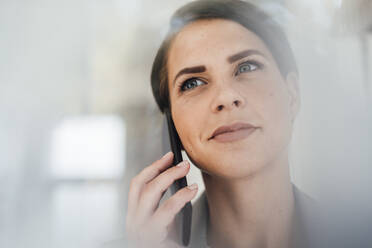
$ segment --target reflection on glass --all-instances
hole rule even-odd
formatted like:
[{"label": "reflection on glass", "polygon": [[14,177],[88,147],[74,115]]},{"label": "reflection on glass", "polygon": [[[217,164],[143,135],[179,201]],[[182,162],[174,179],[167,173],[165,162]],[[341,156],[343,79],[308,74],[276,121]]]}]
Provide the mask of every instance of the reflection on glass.
[{"label": "reflection on glass", "polygon": [[118,117],[112,116],[84,116],[65,119],[54,131],[52,137],[51,153],[50,156],[52,173],[56,179],[99,179],[116,178],[121,176],[124,170],[125,152],[125,126],[123,120]]}]

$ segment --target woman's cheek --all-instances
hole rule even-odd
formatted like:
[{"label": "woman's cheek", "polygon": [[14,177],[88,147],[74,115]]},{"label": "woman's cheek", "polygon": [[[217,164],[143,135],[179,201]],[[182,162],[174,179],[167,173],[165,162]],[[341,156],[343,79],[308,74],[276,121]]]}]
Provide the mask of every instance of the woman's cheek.
[{"label": "woman's cheek", "polygon": [[289,112],[288,104],[285,93],[283,89],[277,88],[276,90],[269,93],[270,100],[268,99],[266,107],[267,107],[266,111],[269,115],[266,117],[270,118],[268,122],[270,129],[271,142],[277,145],[273,146],[281,150],[287,145],[290,139],[291,133],[290,119]]},{"label": "woman's cheek", "polygon": [[201,105],[197,105],[200,107],[193,107],[194,103],[186,105],[182,104],[175,106],[176,111],[172,113],[175,116],[174,121],[176,129],[181,131],[178,132],[184,148],[190,155],[194,155],[195,150],[200,150],[200,146],[199,149],[197,147],[200,143],[200,137],[203,121],[201,114],[202,110]]},{"label": "woman's cheek", "polygon": [[189,108],[185,108],[185,106],[178,106],[174,109],[177,109],[177,111],[173,112],[172,115],[173,116],[174,124],[182,142],[183,142],[184,146],[188,143],[189,143],[190,130],[192,130],[192,125],[191,127],[192,120],[190,110]]}]

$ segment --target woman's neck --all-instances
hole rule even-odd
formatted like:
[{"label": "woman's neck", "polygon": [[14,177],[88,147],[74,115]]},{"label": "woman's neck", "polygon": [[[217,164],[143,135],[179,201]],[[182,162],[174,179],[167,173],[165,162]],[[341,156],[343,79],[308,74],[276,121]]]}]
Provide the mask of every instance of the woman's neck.
[{"label": "woman's neck", "polygon": [[227,247],[239,247],[270,248],[289,247],[293,214],[294,202],[292,186],[290,181],[288,159],[286,158],[273,164],[265,166],[261,171],[243,179],[228,180],[211,176],[203,172],[203,179],[205,183],[209,209],[209,217],[208,240],[212,248]]}]

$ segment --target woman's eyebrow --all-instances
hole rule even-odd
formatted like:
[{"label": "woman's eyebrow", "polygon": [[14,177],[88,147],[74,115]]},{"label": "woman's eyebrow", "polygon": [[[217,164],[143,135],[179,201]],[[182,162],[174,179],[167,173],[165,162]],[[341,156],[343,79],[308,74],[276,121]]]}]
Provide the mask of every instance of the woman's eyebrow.
[{"label": "woman's eyebrow", "polygon": [[249,49],[250,50],[245,50],[237,53],[228,57],[227,60],[230,63],[232,63],[245,57],[247,57],[253,55],[260,55],[266,58],[266,56],[261,52],[259,50]]},{"label": "woman's eyebrow", "polygon": [[[261,52],[257,50],[253,49],[249,49],[237,53],[228,57],[227,59],[229,63],[232,63],[245,57],[247,57],[253,55],[260,55],[266,58],[266,56]],[[198,66],[185,68],[179,71],[175,77],[175,78],[173,81],[173,86],[175,83],[176,79],[180,76],[184,74],[199,73],[204,72],[206,71],[206,67],[202,65]]]},{"label": "woman's eyebrow", "polygon": [[189,67],[183,69],[179,71],[175,77],[174,81],[173,82],[173,86],[175,83],[176,79],[180,76],[184,74],[197,73],[205,72],[206,71],[206,67],[202,65],[201,66]]}]

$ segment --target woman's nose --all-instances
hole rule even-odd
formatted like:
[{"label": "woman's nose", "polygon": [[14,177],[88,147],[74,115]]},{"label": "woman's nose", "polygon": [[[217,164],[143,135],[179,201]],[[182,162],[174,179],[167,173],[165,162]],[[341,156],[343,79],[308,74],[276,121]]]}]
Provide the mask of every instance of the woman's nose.
[{"label": "woman's nose", "polygon": [[240,108],[245,104],[244,99],[240,94],[238,91],[229,87],[225,87],[218,89],[216,94],[213,98],[211,106],[213,112],[220,112],[223,110],[231,110],[235,108]]}]

